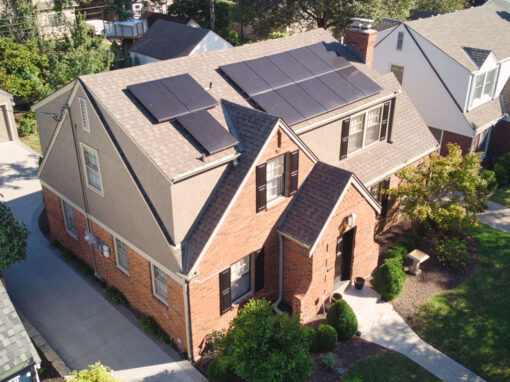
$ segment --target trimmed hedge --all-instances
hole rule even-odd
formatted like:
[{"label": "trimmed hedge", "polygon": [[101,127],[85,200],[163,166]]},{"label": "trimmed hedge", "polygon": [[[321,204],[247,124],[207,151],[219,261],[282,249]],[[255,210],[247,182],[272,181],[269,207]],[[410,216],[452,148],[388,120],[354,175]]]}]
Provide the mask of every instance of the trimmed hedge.
[{"label": "trimmed hedge", "polygon": [[312,343],[311,350],[314,352],[321,352],[333,350],[335,347],[338,336],[335,328],[330,325],[324,324],[320,324],[315,332],[315,336]]},{"label": "trimmed hedge", "polygon": [[374,277],[374,287],[382,296],[385,300],[390,301],[399,295],[403,289],[406,278],[406,274],[403,270],[402,265],[397,259],[387,259],[377,270]]},{"label": "trimmed hedge", "polygon": [[408,252],[407,248],[403,245],[396,243],[398,244],[394,244],[387,249],[383,255],[383,262],[389,259],[394,259],[398,261],[402,266],[404,261],[404,260]]},{"label": "trimmed hedge", "polygon": [[351,307],[347,303],[346,301],[342,299],[335,302],[327,313],[327,320],[328,324],[332,326],[336,330],[337,334],[339,340],[344,339],[349,339],[356,333],[358,325],[357,319]]},{"label": "trimmed hedge", "polygon": [[219,356],[211,361],[208,367],[207,372],[207,376],[210,382],[230,382],[233,378],[233,374],[231,366],[225,357]]},{"label": "trimmed hedge", "polygon": [[312,351],[314,351],[312,349],[314,344],[315,338],[315,330],[311,327],[307,326],[303,326],[302,330],[302,334],[303,336],[310,345],[309,350]]}]

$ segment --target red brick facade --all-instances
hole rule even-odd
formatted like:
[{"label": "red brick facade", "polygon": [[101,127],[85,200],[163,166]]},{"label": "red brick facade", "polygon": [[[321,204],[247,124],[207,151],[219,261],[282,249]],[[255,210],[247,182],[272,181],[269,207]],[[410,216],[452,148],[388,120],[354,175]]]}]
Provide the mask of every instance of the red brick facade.
[{"label": "red brick facade", "polygon": [[472,146],[472,138],[470,137],[443,130],[443,134],[442,138],[440,151],[440,155],[444,156],[448,154],[448,150],[447,145],[449,143],[454,143],[459,145],[462,150],[462,154],[464,155],[470,151]]}]

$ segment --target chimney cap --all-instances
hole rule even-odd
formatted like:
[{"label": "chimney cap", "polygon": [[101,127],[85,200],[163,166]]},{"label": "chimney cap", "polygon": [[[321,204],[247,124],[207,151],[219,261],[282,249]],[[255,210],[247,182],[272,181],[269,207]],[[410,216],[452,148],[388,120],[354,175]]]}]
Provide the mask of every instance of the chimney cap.
[{"label": "chimney cap", "polygon": [[354,17],[353,17],[349,19],[351,22],[350,28],[366,29],[371,29],[372,25],[374,21],[373,19]]}]

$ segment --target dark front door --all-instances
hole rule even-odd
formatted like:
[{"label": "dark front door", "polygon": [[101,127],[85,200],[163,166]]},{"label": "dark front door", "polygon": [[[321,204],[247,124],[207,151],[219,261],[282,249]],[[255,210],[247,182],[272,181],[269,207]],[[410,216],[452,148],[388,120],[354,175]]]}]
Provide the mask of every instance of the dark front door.
[{"label": "dark front door", "polygon": [[342,281],[351,279],[352,271],[353,250],[354,246],[355,228],[353,228],[342,235],[338,238],[337,245],[335,268],[335,285]]}]

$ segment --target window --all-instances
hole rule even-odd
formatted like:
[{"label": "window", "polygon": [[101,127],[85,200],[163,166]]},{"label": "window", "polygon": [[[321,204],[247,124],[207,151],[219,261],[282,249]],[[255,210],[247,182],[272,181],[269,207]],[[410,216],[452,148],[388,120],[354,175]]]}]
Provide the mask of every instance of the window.
[{"label": "window", "polygon": [[479,134],[478,142],[476,150],[476,152],[485,152],[486,150],[487,145],[489,137],[490,127]]},{"label": "window", "polygon": [[88,186],[100,193],[102,193],[102,187],[98,160],[97,155],[97,151],[89,147],[82,144],[83,159],[85,164],[87,180]]},{"label": "window", "polygon": [[164,272],[154,265],[152,265],[153,287],[153,292],[156,297],[166,304],[168,304],[167,289],[166,275]]},{"label": "window", "polygon": [[397,46],[396,49],[400,51],[402,50],[403,45],[404,33],[402,32],[398,32]]},{"label": "window", "polygon": [[364,120],[365,114],[362,114],[355,117],[351,118],[349,130],[349,141],[348,152],[349,154],[362,148],[363,140],[363,132]]},{"label": "window", "polygon": [[471,105],[478,103],[484,99],[492,98],[496,80],[496,68],[485,73],[480,74],[476,75],[473,84]]},{"label": "window", "polygon": [[495,81],[496,69],[494,69],[486,73],[485,80],[483,94],[487,96],[492,97]]},{"label": "window", "polygon": [[242,259],[231,266],[231,286],[232,300],[234,301],[238,299],[248,293],[251,289],[251,275],[250,256],[248,255]]},{"label": "window", "polygon": [[379,141],[380,133],[381,121],[382,107],[378,107],[365,113],[350,118],[349,133],[348,154],[355,152],[363,147]]},{"label": "window", "polygon": [[129,274],[129,267],[127,253],[126,246],[123,242],[118,239],[115,239],[116,250],[117,258],[117,265],[120,269]]},{"label": "window", "polygon": [[378,218],[385,218],[387,214],[388,208],[389,195],[387,193],[383,193],[382,190],[387,190],[390,186],[390,178],[387,178],[382,181],[369,187],[369,191],[372,196],[381,204],[381,212]]},{"label": "window", "polygon": [[73,211],[72,207],[69,204],[62,200],[62,202],[64,218],[65,227],[68,233],[72,235],[72,236],[76,238],[77,237],[77,233],[75,224],[74,220]]},{"label": "window", "polygon": [[283,194],[284,188],[284,156],[280,156],[267,162],[266,183],[267,201],[273,200],[279,196]]},{"label": "window", "polygon": [[391,65],[391,72],[393,72],[395,76],[401,85],[402,85],[403,82],[404,68],[403,66],[393,65]]},{"label": "window", "polygon": [[79,98],[81,113],[82,117],[82,121],[83,129],[88,132],[90,132],[89,120],[88,119],[87,105],[86,100],[82,98]]}]

